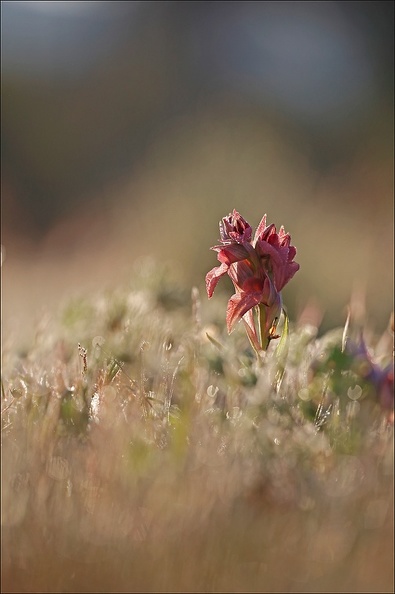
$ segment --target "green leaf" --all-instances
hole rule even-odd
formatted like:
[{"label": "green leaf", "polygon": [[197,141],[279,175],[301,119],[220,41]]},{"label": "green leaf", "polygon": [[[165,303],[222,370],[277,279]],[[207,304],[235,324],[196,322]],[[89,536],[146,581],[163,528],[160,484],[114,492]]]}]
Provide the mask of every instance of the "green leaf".
[{"label": "green leaf", "polygon": [[225,350],[224,349],[224,347],[216,340],[206,332],[206,335],[209,340],[215,347],[221,351]]},{"label": "green leaf", "polygon": [[284,318],[283,328],[280,340],[276,349],[276,353],[277,357],[278,357],[282,356],[285,352],[285,350],[289,333],[289,319],[287,314],[284,308],[283,307],[282,311]]},{"label": "green leaf", "polygon": [[[258,307],[259,311],[259,332],[261,339],[261,348],[267,350],[268,347],[270,342],[264,334],[263,335],[266,325],[266,308],[267,307],[262,304],[261,303]],[[265,347],[263,346],[266,345]]]}]

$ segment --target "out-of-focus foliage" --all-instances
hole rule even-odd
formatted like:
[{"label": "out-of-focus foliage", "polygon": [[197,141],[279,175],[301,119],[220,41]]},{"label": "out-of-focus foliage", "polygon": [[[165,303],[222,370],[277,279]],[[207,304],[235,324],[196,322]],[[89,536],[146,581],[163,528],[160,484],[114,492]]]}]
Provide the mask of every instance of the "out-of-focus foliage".
[{"label": "out-of-focus foliage", "polygon": [[[381,407],[380,386],[368,379],[359,348],[358,354],[349,346],[357,338],[361,319],[352,308],[349,325],[318,336],[318,327],[301,319],[292,324],[286,348],[278,358],[273,343],[259,365],[240,324],[229,337],[225,327],[226,300],[201,301],[195,288],[191,298],[168,267],[144,260],[141,273],[134,269],[130,285],[67,302],[59,316],[43,319],[32,342],[22,354],[11,342],[4,343],[2,387],[2,582],[4,591],[294,591],[391,591],[393,587],[393,410]],[[378,338],[365,329],[370,359],[381,370],[391,361],[393,344],[389,329]]]}]

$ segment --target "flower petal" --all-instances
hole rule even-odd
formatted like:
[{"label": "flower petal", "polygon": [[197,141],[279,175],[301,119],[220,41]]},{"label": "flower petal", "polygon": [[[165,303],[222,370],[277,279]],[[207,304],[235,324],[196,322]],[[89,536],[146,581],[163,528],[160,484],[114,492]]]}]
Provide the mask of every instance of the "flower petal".
[{"label": "flower petal", "polygon": [[262,328],[261,331],[264,337],[267,339],[269,335],[269,332],[276,318],[278,319],[281,314],[282,302],[282,298],[280,293],[276,293],[276,297],[270,306],[265,308],[266,317],[265,322],[265,328]]},{"label": "flower petal", "polygon": [[246,331],[248,337],[254,349],[258,352],[262,350],[262,347],[260,343],[257,331],[255,325],[253,312],[252,308],[246,312],[242,318]]},{"label": "flower petal", "polygon": [[268,226],[259,234],[257,234],[256,241],[260,240],[263,241],[268,241],[271,236],[275,235],[277,236],[275,224],[272,224]]},{"label": "flower petal", "polygon": [[256,305],[259,304],[261,295],[260,293],[250,293],[238,292],[231,297],[228,303],[226,319],[227,323],[228,333],[231,333],[236,323],[243,317],[245,313],[251,309]]},{"label": "flower petal", "polygon": [[223,262],[220,266],[214,268],[206,274],[206,279],[205,277],[206,285],[206,289],[208,298],[211,298],[217,284],[219,280],[223,275],[227,273],[229,266]]},{"label": "flower petal", "polygon": [[246,259],[240,262],[236,262],[232,264],[229,268],[228,274],[236,288],[241,290],[245,282],[249,279],[254,277],[254,271],[250,261]]},{"label": "flower petal", "polygon": [[252,233],[252,229],[248,222],[234,209],[232,213],[222,219],[219,224],[220,232],[221,242],[225,243],[240,242],[238,243],[250,242]]},{"label": "flower petal", "polygon": [[299,264],[290,261],[290,249],[292,257],[294,254],[293,250],[286,245],[277,247],[266,241],[259,240],[257,243],[257,251],[261,258],[269,256],[270,258],[265,265],[268,274],[273,273],[275,287],[277,291],[281,291],[287,282],[292,278],[299,268]]},{"label": "flower petal", "polygon": [[254,237],[254,242],[253,240],[254,245],[261,235],[263,234],[266,227],[266,223],[267,215],[265,214],[262,218],[256,230]]},{"label": "flower petal", "polygon": [[225,263],[229,265],[235,262],[239,262],[248,258],[249,253],[245,247],[241,244],[235,243],[226,246],[222,248],[219,252],[217,257],[220,262]]},{"label": "flower petal", "polygon": [[278,299],[279,293],[276,289],[272,281],[268,275],[265,279],[261,299],[261,303],[270,308]]}]

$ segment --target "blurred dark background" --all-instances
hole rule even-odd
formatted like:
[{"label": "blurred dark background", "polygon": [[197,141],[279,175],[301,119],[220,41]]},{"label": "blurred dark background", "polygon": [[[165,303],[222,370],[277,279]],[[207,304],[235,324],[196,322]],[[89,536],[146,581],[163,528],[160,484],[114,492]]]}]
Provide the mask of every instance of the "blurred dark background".
[{"label": "blurred dark background", "polygon": [[284,224],[298,250],[301,269],[284,297],[294,316],[311,297],[319,302],[325,314],[324,325],[344,323],[345,306],[356,289],[366,292],[369,314],[384,329],[393,305],[393,48],[394,2],[1,2],[2,13],[2,243],[5,248],[3,304],[4,322],[31,320],[31,308],[43,307],[85,287],[97,288],[127,278],[132,263],[147,255],[175,261],[188,282],[204,287],[204,273],[215,264],[215,255],[207,249],[218,240],[218,220],[235,207],[255,226],[266,211],[270,223]]}]

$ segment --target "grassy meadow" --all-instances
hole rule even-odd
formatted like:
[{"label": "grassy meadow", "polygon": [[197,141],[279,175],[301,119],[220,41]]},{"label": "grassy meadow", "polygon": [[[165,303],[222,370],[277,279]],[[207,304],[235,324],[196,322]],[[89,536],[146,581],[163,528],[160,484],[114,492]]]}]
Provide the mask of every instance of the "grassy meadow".
[{"label": "grassy meadow", "polygon": [[[393,2],[110,2],[2,2],[2,78],[1,299],[1,592],[394,592],[394,402],[393,383],[394,329]],[[258,223],[266,212],[269,226]]]},{"label": "grassy meadow", "polygon": [[358,342],[361,330],[377,369],[384,369],[393,357],[393,326],[377,336],[359,310],[352,307],[348,324],[322,333],[308,305],[291,324],[286,347],[278,351],[274,340],[262,360],[258,362],[240,323],[229,337],[225,324],[226,296],[219,293],[211,300],[180,281],[171,267],[148,260],[130,275],[133,280],[115,288],[81,295],[39,320],[31,344],[21,350],[8,339],[3,340],[2,371],[2,592],[187,592],[191,591],[324,592],[393,592],[393,413],[382,405],[380,387],[368,378],[365,360],[344,348],[353,341]]}]

